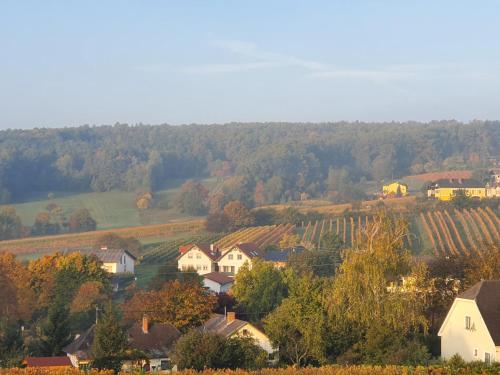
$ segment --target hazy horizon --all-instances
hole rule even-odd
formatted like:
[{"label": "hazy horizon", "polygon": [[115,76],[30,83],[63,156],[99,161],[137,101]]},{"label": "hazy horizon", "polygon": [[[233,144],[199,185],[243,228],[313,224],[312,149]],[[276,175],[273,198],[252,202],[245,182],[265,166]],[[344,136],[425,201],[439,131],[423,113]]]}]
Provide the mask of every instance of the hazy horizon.
[{"label": "hazy horizon", "polygon": [[122,123],[135,124],[218,124],[234,122],[314,122],[365,121],[369,122],[455,120],[463,122],[500,119],[500,52],[496,40],[500,30],[497,20],[500,4],[491,0],[477,3],[451,1],[433,2],[360,1],[355,3],[338,1],[289,1],[237,3],[227,1],[163,3],[120,1],[75,3],[23,1],[7,1],[2,4],[0,15],[0,41],[2,45],[0,64],[0,128],[68,127]]}]

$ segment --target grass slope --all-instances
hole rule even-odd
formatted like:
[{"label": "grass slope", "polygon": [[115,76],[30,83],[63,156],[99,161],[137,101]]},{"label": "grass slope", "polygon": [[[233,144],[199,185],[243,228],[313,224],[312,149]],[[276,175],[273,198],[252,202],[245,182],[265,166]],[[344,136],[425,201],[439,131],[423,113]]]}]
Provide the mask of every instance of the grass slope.
[{"label": "grass slope", "polygon": [[[76,210],[82,208],[88,209],[98,224],[98,229],[110,229],[164,223],[169,221],[191,219],[192,216],[181,214],[174,208],[172,203],[181,186],[186,180],[172,180],[161,190],[154,193],[157,208],[141,212],[135,206],[136,193],[132,192],[117,191],[70,194],[63,192],[53,192],[54,198],[49,200],[47,192],[34,194],[28,201],[13,204],[24,225],[29,226],[33,225],[37,213],[44,211],[49,203],[55,203],[61,206],[67,217]],[[215,178],[211,178],[201,181],[209,190],[216,189],[219,184]]]}]

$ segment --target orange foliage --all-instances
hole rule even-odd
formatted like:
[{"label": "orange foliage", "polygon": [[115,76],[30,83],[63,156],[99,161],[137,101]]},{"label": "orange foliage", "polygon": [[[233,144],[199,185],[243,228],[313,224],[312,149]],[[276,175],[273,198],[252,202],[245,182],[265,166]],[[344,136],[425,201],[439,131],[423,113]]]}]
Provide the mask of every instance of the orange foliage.
[{"label": "orange foliage", "polygon": [[152,320],[161,323],[171,323],[179,329],[183,330],[200,325],[209,317],[215,307],[217,300],[216,296],[208,295],[200,284],[194,282],[190,283],[181,283],[176,280],[167,282],[161,290],[148,292],[142,291],[135,294],[130,300],[126,301],[122,307],[125,319],[132,321],[140,321],[145,314]]}]

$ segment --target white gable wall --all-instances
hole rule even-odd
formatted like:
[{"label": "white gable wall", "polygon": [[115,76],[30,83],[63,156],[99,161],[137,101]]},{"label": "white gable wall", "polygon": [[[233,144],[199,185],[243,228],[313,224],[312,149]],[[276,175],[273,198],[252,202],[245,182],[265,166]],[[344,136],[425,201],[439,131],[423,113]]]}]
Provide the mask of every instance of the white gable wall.
[{"label": "white gable wall", "polygon": [[[492,361],[500,361],[498,356],[497,349],[485,324],[475,301],[471,300],[456,298],[439,333],[441,337],[441,354],[444,359],[448,359],[455,354],[459,354],[465,361],[485,360],[485,353],[489,353]],[[466,329],[466,316],[471,317],[471,329]]]},{"label": "white gable wall", "polygon": [[181,256],[178,260],[178,266],[179,270],[186,270],[190,268],[195,269],[197,273],[201,275],[212,272],[216,272],[216,263],[211,260],[205,253],[195,246]]},{"label": "white gable wall", "polygon": [[273,347],[267,335],[262,332],[249,323],[239,329],[233,336],[247,336],[251,337],[255,339],[255,343],[269,354],[273,353],[276,351]]},{"label": "white gable wall", "polygon": [[206,278],[204,278],[203,283],[204,283],[204,287],[208,288],[211,291],[217,293],[227,293],[231,287],[233,283],[229,283],[222,285],[217,282],[214,281]]},{"label": "white gable wall", "polygon": [[228,273],[236,275],[245,262],[249,262],[250,268],[252,263],[250,258],[243,252],[236,248],[232,248],[225,252],[223,256],[219,259],[218,264],[219,268],[219,272]]}]

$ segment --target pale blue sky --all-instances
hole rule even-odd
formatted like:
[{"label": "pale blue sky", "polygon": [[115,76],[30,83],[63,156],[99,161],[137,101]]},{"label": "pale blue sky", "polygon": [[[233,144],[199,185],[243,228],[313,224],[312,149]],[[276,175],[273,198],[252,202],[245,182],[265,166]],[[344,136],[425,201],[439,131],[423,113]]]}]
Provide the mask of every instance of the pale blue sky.
[{"label": "pale blue sky", "polygon": [[85,124],[142,123],[205,123],[239,121],[429,120],[434,119],[500,119],[500,1],[409,1],[312,1],[216,1],[138,1],[47,1],[1,0],[0,5],[0,127],[71,126]]}]

